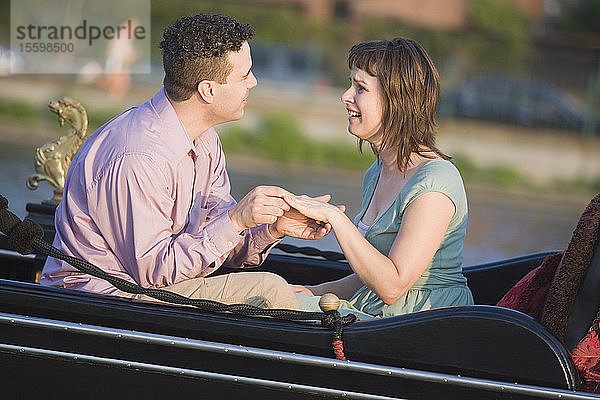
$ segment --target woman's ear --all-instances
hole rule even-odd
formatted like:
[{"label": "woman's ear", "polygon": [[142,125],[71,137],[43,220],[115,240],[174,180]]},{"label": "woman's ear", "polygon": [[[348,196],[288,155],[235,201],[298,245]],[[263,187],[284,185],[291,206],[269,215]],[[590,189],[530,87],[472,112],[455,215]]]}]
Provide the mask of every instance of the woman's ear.
[{"label": "woman's ear", "polygon": [[215,82],[213,81],[203,80],[198,85],[197,90],[200,96],[206,103],[211,104],[214,102],[214,86]]}]

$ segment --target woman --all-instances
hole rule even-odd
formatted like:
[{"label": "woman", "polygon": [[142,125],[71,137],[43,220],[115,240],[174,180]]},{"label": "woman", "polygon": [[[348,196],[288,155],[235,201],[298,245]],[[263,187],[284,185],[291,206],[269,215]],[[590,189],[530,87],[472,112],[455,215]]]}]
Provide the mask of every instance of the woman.
[{"label": "woman", "polygon": [[363,42],[352,46],[348,57],[351,85],[341,98],[348,112],[348,131],[359,139],[360,148],[366,140],[378,158],[364,175],[362,208],[353,224],[340,208],[303,196],[287,196],[286,201],[300,212],[320,222],[330,224],[354,274],[340,280],[309,287],[293,286],[297,292],[318,295],[330,292],[349,300],[350,305],[361,312],[374,316],[385,317],[440,307],[473,304],[473,299],[462,272],[462,247],[466,231],[467,213],[466,195],[460,174],[446,155],[434,145],[435,113],[439,99],[439,75],[429,56],[416,41],[404,38]]}]

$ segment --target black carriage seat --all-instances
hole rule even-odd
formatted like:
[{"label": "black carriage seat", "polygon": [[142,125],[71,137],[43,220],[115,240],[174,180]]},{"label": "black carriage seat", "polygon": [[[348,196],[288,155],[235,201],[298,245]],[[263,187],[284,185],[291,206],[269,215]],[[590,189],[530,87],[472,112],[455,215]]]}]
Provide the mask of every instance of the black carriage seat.
[{"label": "black carriage seat", "polygon": [[569,319],[565,341],[565,346],[569,349],[573,349],[586,334],[598,312],[600,309],[600,241],[597,241],[593,257],[587,272],[581,285],[571,314]]}]

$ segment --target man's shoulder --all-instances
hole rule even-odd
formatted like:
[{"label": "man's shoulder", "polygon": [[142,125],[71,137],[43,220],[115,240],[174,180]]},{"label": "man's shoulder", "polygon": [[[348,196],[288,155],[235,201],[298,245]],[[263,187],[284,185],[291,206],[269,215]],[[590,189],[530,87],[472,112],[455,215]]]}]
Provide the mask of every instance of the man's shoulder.
[{"label": "man's shoulder", "polygon": [[161,148],[166,147],[160,133],[160,120],[152,115],[151,111],[142,105],[130,108],[111,119],[93,133],[82,146],[73,161],[74,167],[78,164],[87,164],[86,170],[99,171],[114,163],[118,159],[128,154],[134,154],[156,158],[163,157]]},{"label": "man's shoulder", "polygon": [[166,130],[163,123],[158,115],[146,104],[130,108],[115,117],[100,128],[95,134],[94,141],[99,141],[98,146],[109,150],[111,155],[130,153],[147,154],[153,156],[159,156],[164,153],[164,149],[169,149],[169,142]]}]

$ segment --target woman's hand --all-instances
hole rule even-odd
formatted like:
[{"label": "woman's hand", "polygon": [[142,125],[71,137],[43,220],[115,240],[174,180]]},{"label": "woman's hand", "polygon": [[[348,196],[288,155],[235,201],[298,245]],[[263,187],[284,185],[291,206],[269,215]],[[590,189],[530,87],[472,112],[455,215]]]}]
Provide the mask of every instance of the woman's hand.
[{"label": "woman's hand", "polygon": [[[294,208],[290,208],[279,217],[276,222],[269,227],[270,232],[275,238],[280,239],[285,236],[289,236],[304,239],[317,240],[328,234],[331,229],[330,224],[315,220],[303,214]],[[322,195],[314,199],[308,198],[312,200],[316,200],[320,203],[322,202],[327,203],[331,197],[330,195]]]},{"label": "woman's hand", "polygon": [[333,218],[341,212],[342,214],[345,210],[345,206],[336,206],[323,201],[318,198],[315,199],[305,195],[296,196],[292,194],[287,194],[282,197],[293,208],[297,210],[302,214],[309,218],[326,224],[330,223]]}]

